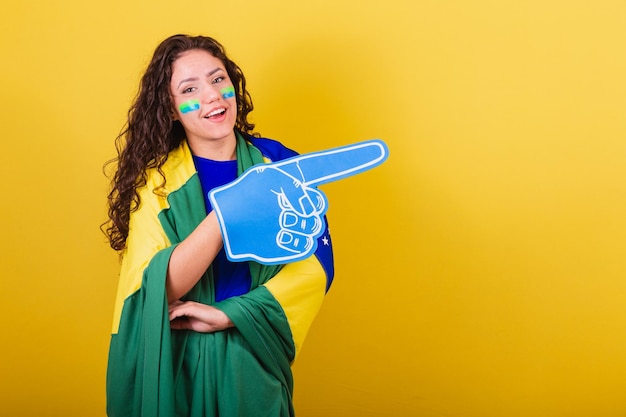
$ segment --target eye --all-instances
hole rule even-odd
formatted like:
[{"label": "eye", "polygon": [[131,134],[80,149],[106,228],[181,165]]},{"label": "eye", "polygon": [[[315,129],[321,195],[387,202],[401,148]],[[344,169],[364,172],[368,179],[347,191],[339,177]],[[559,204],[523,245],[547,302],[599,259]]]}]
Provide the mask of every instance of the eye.
[{"label": "eye", "polygon": [[224,81],[226,77],[224,76],[220,76],[216,77],[213,81],[214,84],[217,83]]},{"label": "eye", "polygon": [[194,87],[188,87],[183,90],[182,89],[182,94],[187,94],[192,92],[196,90],[196,88]]}]

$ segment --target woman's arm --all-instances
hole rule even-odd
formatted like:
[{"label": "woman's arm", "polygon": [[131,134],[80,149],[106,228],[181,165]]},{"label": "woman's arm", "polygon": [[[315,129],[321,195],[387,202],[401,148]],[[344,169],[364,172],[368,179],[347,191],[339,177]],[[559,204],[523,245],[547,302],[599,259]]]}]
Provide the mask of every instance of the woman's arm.
[{"label": "woman's arm", "polygon": [[214,332],[226,329],[235,326],[229,317],[219,309],[208,305],[190,301],[183,302],[178,299],[188,292],[198,281],[216,257],[223,244],[219,227],[215,213],[211,212],[197,227],[193,232],[174,249],[169,262],[166,281],[166,288],[169,306],[169,318],[171,322],[171,328],[177,330],[186,329],[201,332]]},{"label": "woman's arm", "polygon": [[223,243],[219,227],[215,213],[211,212],[197,227],[194,231],[177,246],[172,253],[167,271],[166,286],[168,301],[169,304],[177,300],[188,292],[199,280],[213,261],[222,247]]}]

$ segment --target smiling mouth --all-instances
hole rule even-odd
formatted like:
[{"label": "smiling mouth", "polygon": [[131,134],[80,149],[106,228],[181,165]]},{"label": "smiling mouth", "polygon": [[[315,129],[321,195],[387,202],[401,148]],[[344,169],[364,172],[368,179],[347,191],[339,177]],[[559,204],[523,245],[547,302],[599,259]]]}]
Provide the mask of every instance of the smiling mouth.
[{"label": "smiling mouth", "polygon": [[204,117],[206,118],[211,118],[215,117],[220,116],[226,112],[226,109],[224,108],[219,108],[221,109],[217,109],[209,113],[209,114]]}]

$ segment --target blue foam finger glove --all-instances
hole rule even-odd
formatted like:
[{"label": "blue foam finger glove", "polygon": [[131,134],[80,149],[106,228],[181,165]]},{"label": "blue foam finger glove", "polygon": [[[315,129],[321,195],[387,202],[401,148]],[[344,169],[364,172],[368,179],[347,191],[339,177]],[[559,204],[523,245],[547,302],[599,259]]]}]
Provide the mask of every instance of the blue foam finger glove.
[{"label": "blue foam finger glove", "polygon": [[338,180],[378,166],[386,160],[389,151],[381,140],[372,140],[335,149],[298,156],[274,163],[252,166],[234,181],[211,191],[209,197],[218,219],[223,238],[226,255],[232,261],[252,260],[266,264],[280,264],[304,259],[314,253],[317,247],[317,239],[325,229],[324,216],[328,207],[326,196],[315,187],[321,184]]}]

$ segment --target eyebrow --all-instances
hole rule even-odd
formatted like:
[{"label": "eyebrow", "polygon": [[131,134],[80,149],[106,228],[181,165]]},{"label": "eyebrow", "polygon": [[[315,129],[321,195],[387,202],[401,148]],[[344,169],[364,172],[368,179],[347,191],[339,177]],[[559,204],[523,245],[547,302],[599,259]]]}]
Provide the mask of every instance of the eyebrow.
[{"label": "eyebrow", "polygon": [[[187,78],[180,81],[177,87],[178,88],[180,88],[181,85],[186,82],[195,81],[199,79],[196,77],[189,77],[191,78]],[[222,68],[218,67],[208,72],[206,76],[209,77],[219,71],[224,71]]]}]

